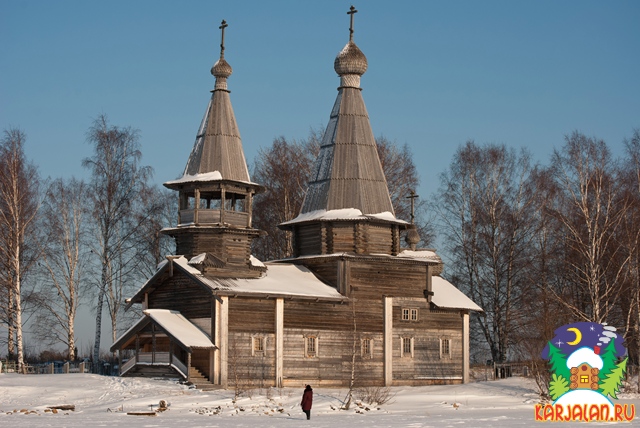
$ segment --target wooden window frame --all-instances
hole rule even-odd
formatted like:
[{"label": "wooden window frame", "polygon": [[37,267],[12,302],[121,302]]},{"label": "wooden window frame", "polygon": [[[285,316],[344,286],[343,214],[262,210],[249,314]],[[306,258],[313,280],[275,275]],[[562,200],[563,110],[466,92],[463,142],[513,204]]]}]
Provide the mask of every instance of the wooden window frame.
[{"label": "wooden window frame", "polygon": [[[401,357],[406,358],[414,358],[414,337],[402,336],[400,341],[400,345]],[[409,350],[406,349],[409,348]]]},{"label": "wooden window frame", "polygon": [[368,338],[365,338],[361,339],[361,357],[367,359],[372,359],[373,357],[373,346],[374,342],[373,339],[366,337]]},{"label": "wooden window frame", "polygon": [[266,339],[264,336],[256,335],[257,336],[252,336],[251,351],[252,349],[252,356],[260,356],[265,355],[266,347]]},{"label": "wooden window frame", "polygon": [[318,357],[318,335],[307,335],[303,337],[305,338],[304,345],[304,354],[306,358],[314,358]]},{"label": "wooden window frame", "polygon": [[451,340],[452,339],[444,337],[446,338],[440,338],[440,358],[443,359],[450,359],[451,357]]},{"label": "wooden window frame", "polygon": [[402,321],[413,322],[417,322],[419,319],[419,310],[418,308],[414,308],[406,307],[407,308],[402,308],[401,319]]}]

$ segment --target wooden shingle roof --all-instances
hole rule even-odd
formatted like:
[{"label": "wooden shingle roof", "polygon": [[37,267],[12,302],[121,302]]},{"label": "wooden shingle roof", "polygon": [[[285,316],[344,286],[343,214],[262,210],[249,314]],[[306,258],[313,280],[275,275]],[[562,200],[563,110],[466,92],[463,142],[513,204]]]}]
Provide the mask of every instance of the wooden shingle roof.
[{"label": "wooden shingle roof", "polygon": [[351,208],[359,210],[365,215],[387,212],[394,213],[386,181],[378,155],[375,141],[360,86],[360,77],[366,70],[366,59],[353,41],[349,42],[334,61],[334,68],[341,78],[341,84],[322,142],[320,151],[300,214],[321,210],[327,211]]},{"label": "wooden shingle roof", "polygon": [[220,89],[214,90],[192,151],[190,155],[183,175],[193,176],[218,171],[222,179],[246,182],[250,182],[248,170],[242,146],[241,139],[228,91]]},{"label": "wooden shingle roof", "polygon": [[[231,75],[233,70],[224,57],[224,28],[227,24],[223,21],[223,31],[220,57],[210,71],[216,79],[212,96],[197,134],[195,143],[186,165],[182,178],[175,182],[200,181],[197,177],[216,172],[215,176],[216,180],[230,180],[248,183],[250,179],[247,165],[242,146],[240,134],[227,87],[227,78]],[[169,181],[167,185],[174,184]]]}]

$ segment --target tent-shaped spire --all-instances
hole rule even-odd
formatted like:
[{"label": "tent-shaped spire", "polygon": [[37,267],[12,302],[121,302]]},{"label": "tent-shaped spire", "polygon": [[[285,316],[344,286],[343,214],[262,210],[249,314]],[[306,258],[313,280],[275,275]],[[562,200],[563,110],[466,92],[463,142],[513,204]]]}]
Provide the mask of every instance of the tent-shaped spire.
[{"label": "tent-shaped spire", "polygon": [[217,179],[250,182],[248,170],[242,146],[241,139],[227,87],[227,79],[232,73],[232,69],[224,57],[224,30],[227,26],[226,21],[221,22],[222,37],[220,57],[211,70],[212,75],[216,78],[214,90],[206,112],[198,132],[194,146],[189,158],[182,177],[179,181],[202,180],[204,173]]},{"label": "tent-shaped spire", "polygon": [[400,231],[405,229],[409,223],[396,218],[365,105],[361,94],[360,79],[367,69],[367,59],[353,40],[353,14],[357,12],[352,6],[349,13],[351,17],[350,40],[334,60],[334,69],[341,79],[337,97],[321,145],[320,150],[300,213],[295,219],[281,223],[279,228],[292,231],[292,252],[294,257],[343,253],[397,255],[400,251]]},{"label": "tent-shaped spire", "polygon": [[367,58],[353,41],[353,14],[357,11],[352,7],[349,13],[351,17],[350,40],[334,60],[334,68],[341,80],[337,98],[331,113],[329,122],[324,135],[313,175],[300,215],[320,210],[358,209],[364,215],[384,213],[394,213],[384,174],[377,152],[376,145],[365,104],[361,93],[360,78],[367,70]]},{"label": "tent-shaped spire", "polygon": [[216,79],[212,96],[182,177],[176,180],[168,181],[164,185],[179,192],[179,206],[177,227],[163,229],[163,233],[175,237],[177,254],[190,258],[198,257],[207,262],[198,264],[205,270],[213,270],[219,275],[253,275],[251,260],[251,241],[260,235],[260,231],[252,228],[252,201],[255,194],[265,190],[262,186],[251,182],[234,113],[231,104],[227,87],[227,79],[232,73],[232,69],[224,57],[224,32],[227,24],[222,20],[222,37],[220,57],[210,71]]}]

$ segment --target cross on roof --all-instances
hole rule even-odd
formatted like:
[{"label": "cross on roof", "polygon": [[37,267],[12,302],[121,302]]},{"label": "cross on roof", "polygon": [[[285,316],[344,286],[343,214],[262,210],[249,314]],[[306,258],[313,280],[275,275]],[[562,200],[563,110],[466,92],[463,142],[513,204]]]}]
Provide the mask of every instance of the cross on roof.
[{"label": "cross on roof", "polygon": [[346,13],[350,15],[350,41],[354,40],[353,39],[353,35],[354,31],[353,28],[354,18],[354,14],[358,12],[353,5],[352,6],[351,4],[350,11]]},{"label": "cross on roof", "polygon": [[410,192],[410,196],[405,197],[411,200],[411,214],[410,212],[411,223],[414,224],[415,215],[414,214],[414,207],[415,209],[414,203],[415,199],[419,197],[420,196],[416,194],[414,190],[411,190]]},{"label": "cross on roof", "polygon": [[225,48],[224,45],[224,40],[225,28],[229,26],[228,25],[225,20],[222,20],[221,24],[222,25],[218,28],[221,29],[221,45],[220,43],[221,51],[221,57],[223,57]]}]

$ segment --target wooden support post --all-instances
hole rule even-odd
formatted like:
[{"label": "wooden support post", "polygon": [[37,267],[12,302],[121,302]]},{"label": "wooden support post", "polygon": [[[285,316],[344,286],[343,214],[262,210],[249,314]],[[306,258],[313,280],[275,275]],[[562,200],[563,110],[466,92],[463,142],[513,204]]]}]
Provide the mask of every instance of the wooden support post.
[{"label": "wooden support post", "polygon": [[188,198],[186,194],[180,191],[179,196],[178,219],[178,224],[182,224],[181,211],[184,210],[188,209]]},{"label": "wooden support post", "polygon": [[393,305],[393,298],[389,296],[384,296],[384,306],[383,310],[384,322],[383,328],[384,364],[384,386],[391,386],[393,378],[392,368],[393,360],[392,356],[393,354],[393,327],[392,323]]},{"label": "wooden support post", "polygon": [[463,383],[469,383],[469,360],[470,356],[469,343],[469,314],[467,311],[463,311],[462,314],[462,365]]},{"label": "wooden support post", "polygon": [[[216,334],[217,327],[218,323],[217,316],[218,310],[217,312],[218,301],[215,296],[211,298],[211,324],[209,332],[209,336],[211,341],[214,345],[218,346],[218,340]],[[209,382],[217,384],[218,368],[217,360],[218,356],[218,349],[212,349],[209,353]]]},{"label": "wooden support post", "polygon": [[275,372],[275,383],[276,387],[281,388],[283,385],[283,378],[284,340],[284,298],[277,298],[275,301],[276,308],[275,309]]},{"label": "wooden support post", "polygon": [[152,365],[155,364],[156,344],[155,326],[156,325],[152,323],[151,328],[152,326],[152,362],[151,360]]},{"label": "wooden support post", "polygon": [[194,196],[194,214],[193,212],[194,217],[193,221],[196,225],[199,223],[198,216],[200,201],[200,193],[199,189],[195,189]]},{"label": "wooden support post", "polygon": [[229,340],[228,333],[229,300],[229,296],[221,296],[220,315],[219,319],[220,323],[219,327],[220,337],[219,345],[220,349],[220,384],[223,388],[227,388],[228,382],[228,344]]},{"label": "wooden support post", "polygon": [[226,193],[225,188],[221,189],[221,197],[220,216],[220,223],[224,223],[225,221],[225,212],[226,206],[225,208],[226,202]]},{"label": "wooden support post", "polygon": [[247,227],[251,227],[252,225],[252,199],[253,193],[251,192],[250,191],[245,200],[246,205],[248,206],[245,206],[245,211],[248,212],[248,218]]},{"label": "wooden support post", "polygon": [[190,375],[191,361],[191,357],[192,355],[190,350],[187,354],[187,365],[186,363],[187,369],[187,374],[186,372],[187,377],[186,381],[190,381]]},{"label": "wooden support post", "polygon": [[136,338],[135,345],[136,349],[135,350],[135,359],[136,365],[139,361],[139,346],[140,348],[139,341],[139,334],[136,334]]},{"label": "wooden support post", "polygon": [[[122,372],[122,350],[120,349],[118,349],[118,367],[119,365],[118,371],[118,375],[121,376]],[[82,371],[81,372],[82,374]]]}]

